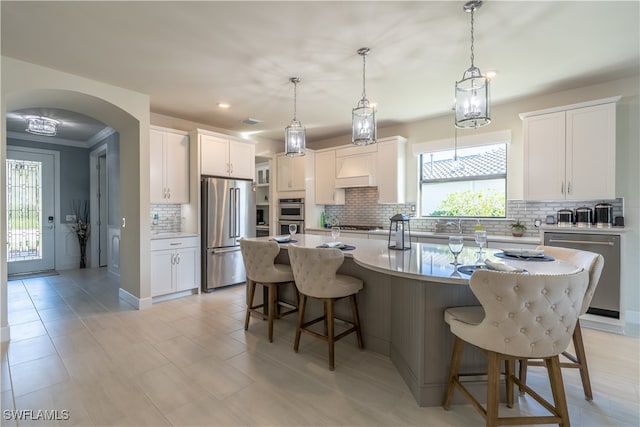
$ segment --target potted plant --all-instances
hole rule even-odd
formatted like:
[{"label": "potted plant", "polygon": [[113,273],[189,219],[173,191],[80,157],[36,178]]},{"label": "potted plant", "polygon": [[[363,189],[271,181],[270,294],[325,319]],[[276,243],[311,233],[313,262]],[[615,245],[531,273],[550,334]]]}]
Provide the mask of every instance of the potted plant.
[{"label": "potted plant", "polygon": [[510,225],[510,226],[512,230],[512,235],[515,237],[522,237],[524,232],[527,228],[523,223],[521,223],[519,219],[514,223]]}]

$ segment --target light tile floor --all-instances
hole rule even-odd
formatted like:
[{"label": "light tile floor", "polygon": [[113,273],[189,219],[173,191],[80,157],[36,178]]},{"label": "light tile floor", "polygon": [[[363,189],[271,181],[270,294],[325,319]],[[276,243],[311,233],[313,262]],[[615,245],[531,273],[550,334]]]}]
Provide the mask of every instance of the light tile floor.
[{"label": "light tile floor", "polygon": [[[243,330],[245,293],[243,285],[221,289],[214,292],[155,304],[149,310],[137,311],[118,298],[118,284],[107,277],[105,269],[66,271],[57,276],[10,281],[8,285],[8,311],[12,340],[2,345],[2,426],[44,425],[85,426],[98,425],[306,426],[458,426],[483,425],[481,417],[468,405],[455,405],[450,412],[439,407],[419,408],[388,357],[367,351],[359,351],[353,341],[343,340],[337,344],[335,372],[327,370],[326,344],[303,335],[300,354],[293,353],[294,315],[276,322],[274,343],[267,342],[266,322],[253,320],[247,333]],[[639,426],[640,418],[639,341],[636,334],[626,336],[583,329],[595,396],[593,402],[585,402],[577,370],[563,372],[573,426]],[[62,419],[68,410],[69,419],[56,421],[12,420],[4,410],[58,410]],[[540,368],[531,368],[528,382],[547,397],[549,393],[546,376]],[[541,413],[529,397],[519,397],[516,407],[508,412]]]}]

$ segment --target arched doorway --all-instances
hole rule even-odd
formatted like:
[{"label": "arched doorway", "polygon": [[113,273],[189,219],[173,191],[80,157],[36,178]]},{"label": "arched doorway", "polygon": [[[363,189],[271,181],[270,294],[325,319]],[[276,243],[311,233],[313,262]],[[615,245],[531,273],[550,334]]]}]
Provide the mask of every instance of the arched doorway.
[{"label": "arched doorway", "polygon": [[[149,177],[148,147],[149,99],[145,95],[4,57],[2,61],[2,107],[0,113],[3,119],[8,111],[36,106],[52,108],[60,108],[82,112],[101,121],[118,131],[120,137],[119,170],[121,180],[118,198],[120,205],[120,294],[139,308],[150,305],[149,272],[149,255],[145,245],[149,240]],[[1,340],[7,340],[9,333],[6,307],[7,288],[6,247],[0,247],[0,315]],[[2,181],[0,199],[0,224],[6,224],[5,176],[6,172],[6,133],[3,125],[0,131],[0,162]],[[2,241],[6,243],[6,227],[1,226]]]}]

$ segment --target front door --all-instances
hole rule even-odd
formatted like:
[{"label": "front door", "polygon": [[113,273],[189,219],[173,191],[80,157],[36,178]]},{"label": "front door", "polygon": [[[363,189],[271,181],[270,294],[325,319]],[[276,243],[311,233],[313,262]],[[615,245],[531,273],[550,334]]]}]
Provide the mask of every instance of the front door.
[{"label": "front door", "polygon": [[7,258],[8,273],[12,274],[49,270],[55,269],[55,225],[54,208],[55,204],[54,183],[55,166],[53,154],[18,150],[7,148],[6,176],[7,194]]}]

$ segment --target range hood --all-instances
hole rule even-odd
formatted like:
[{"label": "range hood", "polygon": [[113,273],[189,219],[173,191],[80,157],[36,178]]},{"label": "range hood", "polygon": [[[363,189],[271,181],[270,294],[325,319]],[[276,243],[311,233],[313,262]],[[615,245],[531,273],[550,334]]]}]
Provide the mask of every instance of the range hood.
[{"label": "range hood", "polygon": [[335,188],[342,188],[376,186],[375,172],[376,162],[376,157],[375,153],[366,153],[368,154],[340,157],[336,157],[336,169]]}]

